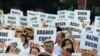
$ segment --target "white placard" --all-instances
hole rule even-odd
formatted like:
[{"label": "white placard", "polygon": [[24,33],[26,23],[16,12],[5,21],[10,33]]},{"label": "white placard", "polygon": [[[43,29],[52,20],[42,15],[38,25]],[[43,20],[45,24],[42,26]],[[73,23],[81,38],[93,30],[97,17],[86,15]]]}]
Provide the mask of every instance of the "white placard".
[{"label": "white placard", "polygon": [[11,38],[15,37],[15,31],[9,30],[0,30],[0,37]]},{"label": "white placard", "polygon": [[94,23],[96,27],[99,26],[100,26],[100,16],[95,16],[95,22]]},{"label": "white placard", "polygon": [[54,27],[56,25],[54,25],[57,15],[51,14],[47,14],[45,21],[45,22],[48,26],[49,27]]},{"label": "white placard", "polygon": [[30,17],[31,16],[38,15],[38,12],[28,10],[27,12],[27,16]]},{"label": "white placard", "polygon": [[93,33],[100,36],[100,28],[98,27],[94,27],[94,29]]},{"label": "white placard", "polygon": [[20,19],[20,23],[19,21],[20,26],[29,26],[29,24],[27,24],[31,22],[28,22],[28,20],[26,16],[21,16]]},{"label": "white placard", "polygon": [[34,42],[40,44],[40,45],[44,43],[43,42],[47,39],[50,39],[54,41],[55,43],[56,37],[56,28],[34,28],[34,33],[35,31],[34,36]]},{"label": "white placard", "polygon": [[[84,49],[89,50],[96,49],[97,50],[99,46],[100,41],[100,37],[94,34],[89,33],[85,32],[83,32],[82,35],[80,42],[80,49]],[[99,50],[100,50],[100,49],[99,48]]]},{"label": "white placard", "polygon": [[61,20],[56,19],[58,20],[55,22],[55,28],[57,26],[61,28],[63,32],[65,32],[66,33],[69,29],[69,21]]},{"label": "white placard", "polygon": [[73,20],[74,20],[74,11],[67,11],[67,15],[66,15],[68,19]]},{"label": "white placard", "polygon": [[9,41],[12,40],[13,37],[14,39],[15,35],[15,31],[9,30],[0,30],[0,43],[5,43],[5,41]]},{"label": "white placard", "polygon": [[6,14],[8,15],[4,15],[5,24],[8,25],[14,25],[19,26],[20,18],[20,17],[16,15]]},{"label": "white placard", "polygon": [[94,29],[94,26],[92,25],[87,25],[89,26],[85,27],[87,32],[92,33],[93,33]]},{"label": "white placard", "polygon": [[28,22],[29,26],[34,27],[41,27],[42,22],[40,20],[40,16],[38,15],[33,16],[31,17],[32,16],[28,17]]},{"label": "white placard", "polygon": [[61,10],[57,12],[58,16],[58,18],[62,18],[67,20],[68,19],[73,20],[74,18],[74,11],[62,10]]},{"label": "white placard", "polygon": [[40,21],[42,21],[42,22],[46,20],[48,14],[47,13],[39,12],[38,13],[40,17]]},{"label": "white placard", "polygon": [[90,10],[75,10],[74,13],[74,19],[78,20],[89,21],[90,21]]},{"label": "white placard", "polygon": [[10,14],[17,15],[23,16],[23,12],[17,9],[11,9]]},{"label": "white placard", "polygon": [[61,11],[57,11],[58,19],[63,20],[67,20],[67,10],[59,10]]},{"label": "white placard", "polygon": [[4,18],[3,17],[4,13],[3,10],[0,10],[0,22],[3,23],[4,23]]}]

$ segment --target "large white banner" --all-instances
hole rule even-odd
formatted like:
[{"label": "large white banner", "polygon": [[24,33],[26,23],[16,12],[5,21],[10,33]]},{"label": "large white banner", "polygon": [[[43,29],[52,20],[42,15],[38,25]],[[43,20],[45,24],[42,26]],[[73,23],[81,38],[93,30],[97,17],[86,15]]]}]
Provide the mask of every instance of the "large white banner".
[{"label": "large white banner", "polygon": [[55,43],[56,37],[56,28],[33,28],[35,29],[34,32],[35,32],[34,35],[34,42],[40,44],[40,45],[44,43],[43,42],[47,39],[50,39],[54,41]]}]

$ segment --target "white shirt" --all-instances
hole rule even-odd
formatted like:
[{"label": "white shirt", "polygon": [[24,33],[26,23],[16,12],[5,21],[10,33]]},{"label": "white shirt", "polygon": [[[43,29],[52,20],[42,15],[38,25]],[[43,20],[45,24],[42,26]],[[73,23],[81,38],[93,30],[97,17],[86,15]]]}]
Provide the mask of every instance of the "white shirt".
[{"label": "white shirt", "polygon": [[58,56],[59,56],[61,52],[61,48],[58,44],[57,42],[54,46],[54,48],[53,53]]}]

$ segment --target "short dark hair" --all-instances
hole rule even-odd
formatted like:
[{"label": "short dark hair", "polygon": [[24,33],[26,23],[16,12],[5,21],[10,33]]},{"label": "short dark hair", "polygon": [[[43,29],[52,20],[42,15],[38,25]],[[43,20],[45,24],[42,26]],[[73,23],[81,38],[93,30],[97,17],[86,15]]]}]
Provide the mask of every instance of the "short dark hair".
[{"label": "short dark hair", "polygon": [[41,50],[37,47],[34,47],[30,48],[30,55],[32,51],[32,49],[37,49],[39,53],[40,51]]},{"label": "short dark hair", "polygon": [[61,32],[62,37],[65,38],[65,33]]},{"label": "short dark hair", "polygon": [[47,52],[41,52],[37,55],[40,56],[50,56],[52,55]]},{"label": "short dark hair", "polygon": [[57,28],[57,32],[59,31],[63,31],[62,30],[59,26],[55,27]]}]

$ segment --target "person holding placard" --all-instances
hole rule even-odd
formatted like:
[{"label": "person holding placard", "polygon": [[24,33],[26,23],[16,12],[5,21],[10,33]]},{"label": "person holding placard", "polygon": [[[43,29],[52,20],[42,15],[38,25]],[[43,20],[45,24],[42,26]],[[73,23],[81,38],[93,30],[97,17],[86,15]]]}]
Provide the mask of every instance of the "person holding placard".
[{"label": "person holding placard", "polygon": [[57,42],[54,46],[54,48],[53,53],[58,56],[60,55],[60,54],[62,43],[63,42],[65,38],[65,34],[59,31],[58,33],[57,31],[57,36],[56,40]]}]

